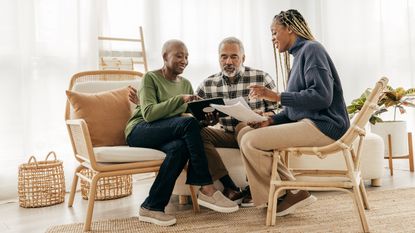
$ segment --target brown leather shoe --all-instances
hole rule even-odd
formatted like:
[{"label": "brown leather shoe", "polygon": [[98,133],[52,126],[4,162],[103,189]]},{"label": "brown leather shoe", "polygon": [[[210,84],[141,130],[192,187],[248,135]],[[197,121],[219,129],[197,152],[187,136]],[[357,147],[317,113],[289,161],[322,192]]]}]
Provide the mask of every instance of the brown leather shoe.
[{"label": "brown leather shoe", "polygon": [[251,195],[247,196],[245,196],[242,201],[241,206],[242,207],[253,207],[255,206],[253,201]]},{"label": "brown leather shoe", "polygon": [[307,191],[303,190],[299,190],[296,194],[294,194],[289,190],[287,190],[285,198],[277,205],[277,211],[276,216],[284,216],[292,213],[298,208],[304,207],[309,205],[316,201],[317,199],[316,197],[312,195]]},{"label": "brown leather shoe", "polygon": [[253,207],[255,206],[253,201],[252,198],[249,186],[248,186],[244,189],[243,194],[244,192],[244,197],[241,204],[241,207]]},{"label": "brown leather shoe", "polygon": [[244,197],[242,192],[241,191],[237,191],[230,188],[224,188],[223,192],[224,196],[233,201],[237,204],[241,204],[243,197]]}]

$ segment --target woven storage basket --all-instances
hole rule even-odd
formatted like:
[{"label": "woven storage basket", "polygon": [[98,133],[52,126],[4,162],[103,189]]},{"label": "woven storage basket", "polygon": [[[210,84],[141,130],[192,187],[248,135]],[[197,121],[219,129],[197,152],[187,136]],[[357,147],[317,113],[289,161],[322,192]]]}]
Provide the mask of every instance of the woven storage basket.
[{"label": "woven storage basket", "polygon": [[[104,177],[98,180],[96,193],[95,200],[106,200],[115,199],[131,195],[132,193],[132,175],[123,175],[119,176]],[[82,179],[81,180],[81,191],[83,199],[87,200],[89,196],[90,183]],[[83,169],[79,172],[90,179],[92,179],[93,174],[97,174],[89,169]]]},{"label": "woven storage basket", "polygon": [[[32,156],[29,158],[28,163],[24,163],[19,166],[18,183],[19,205],[26,208],[48,206],[64,202],[65,194],[65,181],[62,161],[57,160],[55,152],[49,152],[44,161],[36,161],[36,157]],[[50,155],[54,155],[54,160],[48,160]]]}]

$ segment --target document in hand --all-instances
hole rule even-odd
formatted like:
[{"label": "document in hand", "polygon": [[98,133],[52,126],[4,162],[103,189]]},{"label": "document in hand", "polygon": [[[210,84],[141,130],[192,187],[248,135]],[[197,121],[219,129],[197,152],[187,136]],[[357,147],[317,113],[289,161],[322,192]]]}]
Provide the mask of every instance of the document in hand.
[{"label": "document in hand", "polygon": [[210,106],[228,115],[233,117],[238,120],[244,122],[259,122],[266,121],[267,117],[262,116],[256,113],[252,110],[243,105],[240,101],[235,104],[231,105],[224,105],[210,104]]},{"label": "document in hand", "polygon": [[228,99],[224,99],[225,106],[226,105],[233,105],[239,102],[244,106],[249,109],[251,109],[248,104],[243,97],[236,97],[238,98]]}]

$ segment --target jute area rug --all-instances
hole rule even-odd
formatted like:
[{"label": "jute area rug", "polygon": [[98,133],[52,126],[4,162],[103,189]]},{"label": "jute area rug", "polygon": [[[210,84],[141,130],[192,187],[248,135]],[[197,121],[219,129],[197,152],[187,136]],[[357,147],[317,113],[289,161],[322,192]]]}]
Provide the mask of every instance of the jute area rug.
[{"label": "jute area rug", "polygon": [[[354,210],[352,200],[348,194],[338,193],[333,193],[333,195],[324,195],[318,199],[319,200],[306,208],[299,210],[294,214],[284,217],[277,217],[276,225],[271,227],[265,226],[266,209],[248,208],[241,208],[237,213],[225,214],[217,213],[201,207],[201,213],[195,214],[189,210],[176,212],[177,223],[175,226],[165,227],[156,226],[151,224],[140,222],[137,217],[133,217],[121,219],[99,220],[93,223],[92,228],[92,232],[106,233],[159,232],[213,232],[217,233],[226,232],[282,232],[286,233],[291,232],[357,232],[361,231],[357,213]],[[369,202],[371,209],[366,212],[367,217],[371,232],[415,232],[415,188],[410,188],[406,189],[401,189],[381,191],[372,191],[368,193]],[[48,233],[74,233],[82,232],[83,223],[55,226],[47,230]]]}]

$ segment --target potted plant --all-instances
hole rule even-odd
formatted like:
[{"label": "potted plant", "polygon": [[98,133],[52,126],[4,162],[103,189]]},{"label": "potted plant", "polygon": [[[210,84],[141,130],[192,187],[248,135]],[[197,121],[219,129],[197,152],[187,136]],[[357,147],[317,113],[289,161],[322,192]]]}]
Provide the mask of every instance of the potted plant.
[{"label": "potted plant", "polygon": [[[408,154],[407,133],[405,121],[396,121],[397,109],[403,115],[406,111],[405,107],[415,107],[414,101],[415,99],[415,88],[405,89],[401,87],[395,89],[388,85],[386,90],[378,102],[379,109],[373,114],[369,120],[371,124],[371,132],[380,135],[383,139],[385,143],[385,155],[389,154],[388,135],[391,135],[392,141],[392,155],[397,157],[401,155]],[[358,98],[352,101],[352,103],[346,108],[351,117],[361,109],[366,99],[372,90],[367,88],[364,93]],[[393,120],[386,121],[381,118],[381,114],[386,112],[391,109],[393,109]]]}]

